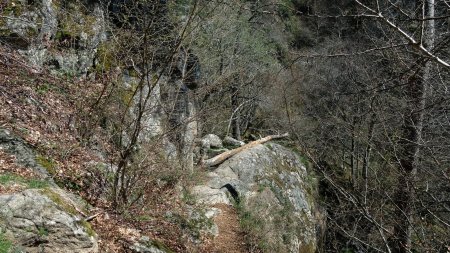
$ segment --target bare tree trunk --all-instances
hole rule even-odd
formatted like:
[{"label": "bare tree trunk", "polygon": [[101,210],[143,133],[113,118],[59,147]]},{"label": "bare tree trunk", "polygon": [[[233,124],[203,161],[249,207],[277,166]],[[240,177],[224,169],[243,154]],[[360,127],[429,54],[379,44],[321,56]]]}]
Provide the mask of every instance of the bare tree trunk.
[{"label": "bare tree trunk", "polygon": [[193,154],[195,143],[195,139],[198,135],[198,131],[197,118],[195,105],[192,101],[192,103],[188,103],[188,110],[189,112],[187,116],[187,121],[186,126],[184,130],[183,149],[182,158],[182,164],[183,168],[191,173],[193,172],[194,164],[194,154]]},{"label": "bare tree trunk", "polygon": [[423,116],[424,100],[425,88],[420,76],[414,76],[410,84],[408,98],[410,99],[409,103],[413,106],[409,115],[406,115],[402,129],[402,138],[400,143],[399,166],[399,175],[397,185],[397,192],[394,201],[397,209],[395,217],[397,221],[394,227],[394,237],[392,247],[394,252],[404,253],[409,252],[411,244],[410,238],[411,234],[411,227],[414,196],[413,189],[413,184],[417,171],[417,157],[419,149],[419,143],[421,136]]},{"label": "bare tree trunk", "polygon": [[[232,119],[232,136],[237,140],[241,140],[241,136],[240,121],[241,117],[239,108],[239,88],[240,86],[239,81],[239,77],[237,74],[233,79],[231,86],[231,114],[235,113],[234,117]],[[233,56],[237,55],[239,51],[240,45],[239,47],[240,34],[240,32],[237,37],[236,35],[235,42],[233,52]],[[237,17],[239,18],[242,14],[242,9],[239,9],[238,12]]]},{"label": "bare tree trunk", "polygon": [[364,187],[363,194],[364,200],[364,204],[368,203],[367,202],[368,186],[368,172],[371,153],[372,147],[372,141],[374,129],[375,121],[375,113],[372,113],[368,128],[367,144],[366,149],[364,155],[362,173],[363,173]]},{"label": "bare tree trunk", "polygon": [[242,151],[253,147],[257,145],[262,144],[271,140],[276,139],[288,137],[290,135],[287,133],[280,135],[271,135],[255,141],[246,144],[238,148],[227,151],[214,157],[207,160],[203,161],[203,165],[208,166],[214,166],[219,164],[223,162],[227,159],[236,154]]},{"label": "bare tree trunk", "polygon": [[357,180],[357,169],[355,166],[355,156],[356,150],[355,139],[356,117],[354,117],[351,128],[351,142],[350,159],[351,175],[351,179],[352,187],[355,188],[356,188]]},{"label": "bare tree trunk", "polygon": [[[231,106],[232,114],[234,113],[233,117],[232,118],[232,124],[231,122],[232,128],[232,136],[237,140],[241,140],[241,138],[240,119],[241,119],[239,107],[239,94],[238,85],[235,83],[231,86]],[[234,80],[234,82],[236,82],[239,80]]]},{"label": "bare tree trunk", "polygon": [[[411,251],[411,240],[414,193],[413,185],[417,172],[417,163],[423,125],[423,121],[426,98],[426,85],[430,78],[431,61],[427,60],[421,64],[419,71],[411,78],[407,93],[407,100],[409,112],[405,114],[402,130],[399,159],[399,170],[400,174],[398,179],[397,192],[394,201],[396,208],[396,218],[397,222],[394,226],[394,236],[391,241],[391,245],[393,252],[400,253],[406,253]],[[423,22],[422,42],[424,47],[431,50],[434,43],[434,21],[432,19]],[[434,17],[434,0],[428,0],[423,2],[423,17]]]}]

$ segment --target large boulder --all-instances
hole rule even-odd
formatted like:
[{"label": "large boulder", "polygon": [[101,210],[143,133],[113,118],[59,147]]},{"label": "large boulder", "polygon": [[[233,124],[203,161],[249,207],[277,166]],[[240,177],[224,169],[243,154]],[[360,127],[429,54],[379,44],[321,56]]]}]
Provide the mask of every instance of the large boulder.
[{"label": "large boulder", "polygon": [[277,144],[270,143],[263,145],[259,145],[241,152],[230,158],[208,174],[209,179],[204,186],[194,188],[194,193],[197,193],[197,198],[205,203],[218,203],[222,198],[220,192],[227,191],[229,200],[221,201],[226,204],[230,202],[233,197],[254,220],[260,220],[260,240],[264,242],[269,249],[278,252],[297,252],[304,253],[315,252],[317,247],[316,228],[316,209],[313,196],[314,188],[313,180],[309,179],[306,169],[299,156],[290,150]]},{"label": "large boulder", "polygon": [[212,134],[208,134],[204,136],[201,141],[202,142],[202,146],[204,149],[217,148],[221,148],[223,147],[222,140],[216,135]]},{"label": "large boulder", "polygon": [[226,136],[223,140],[223,145],[230,147],[239,147],[245,145],[245,142],[237,140],[229,136]]},{"label": "large boulder", "polygon": [[85,253],[98,252],[98,247],[95,233],[87,222],[84,221],[77,216],[77,209],[82,208],[60,189],[46,188],[42,189],[31,189],[18,193],[4,195],[0,195],[0,233],[3,237],[12,242],[17,252],[38,252]]},{"label": "large boulder", "polygon": [[213,134],[206,134],[201,140],[201,151],[203,155],[203,159],[208,159],[227,151],[229,150],[225,148],[223,146],[222,140],[217,135]]}]

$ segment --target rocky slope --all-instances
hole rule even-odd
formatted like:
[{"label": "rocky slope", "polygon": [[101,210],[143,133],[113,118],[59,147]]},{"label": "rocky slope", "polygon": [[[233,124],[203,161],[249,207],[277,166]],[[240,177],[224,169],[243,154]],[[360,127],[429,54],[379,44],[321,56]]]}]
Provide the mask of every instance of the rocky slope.
[{"label": "rocky slope", "polygon": [[5,252],[78,252],[83,253],[98,252],[97,236],[91,226],[86,220],[86,213],[89,213],[90,206],[78,196],[71,194],[57,186],[49,176],[50,174],[36,160],[35,153],[24,140],[4,129],[0,129],[0,151],[12,154],[17,162],[16,166],[22,166],[29,169],[30,173],[25,177],[12,173],[13,164],[6,164],[2,163],[0,179],[1,184],[0,205],[0,231],[2,246],[7,240],[13,243],[9,249],[1,248]]},{"label": "rocky slope", "polygon": [[212,169],[207,175],[208,179],[206,184],[195,186],[192,191],[198,197],[198,201],[212,207],[218,204],[238,205],[244,215],[244,222],[255,222],[255,224],[249,224],[251,229],[255,230],[258,242],[264,243],[265,247],[269,247],[269,251],[290,252],[315,252],[317,245],[316,235],[320,233],[316,227],[317,222],[316,218],[317,212],[314,199],[314,187],[313,178],[307,175],[306,167],[301,161],[298,155],[278,144],[270,143],[245,150],[230,158],[216,168]]}]

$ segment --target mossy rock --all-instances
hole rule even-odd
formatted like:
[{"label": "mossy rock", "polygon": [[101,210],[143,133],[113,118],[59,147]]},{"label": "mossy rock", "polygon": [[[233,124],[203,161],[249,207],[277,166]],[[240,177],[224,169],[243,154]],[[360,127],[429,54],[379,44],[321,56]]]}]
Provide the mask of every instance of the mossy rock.
[{"label": "mossy rock", "polygon": [[[63,196],[60,192],[58,193],[59,190],[54,188],[46,188],[41,190],[41,193],[48,197],[56,204],[66,212],[71,214],[75,216],[79,215],[79,212],[75,206],[76,204],[67,196]],[[90,223],[84,220],[80,220],[80,225],[84,227],[86,231],[89,236],[95,236],[96,234]],[[81,210],[86,208],[78,208],[78,209],[84,212],[89,212],[86,210]]]},{"label": "mossy rock", "polygon": [[[44,249],[53,252],[78,252],[82,253],[97,252],[98,248],[95,232],[92,228],[89,223],[81,220],[75,209],[62,195],[58,189],[45,188],[39,190],[31,189],[16,193],[4,195],[0,195],[0,226],[4,228],[4,232],[8,235],[10,240],[17,246],[23,247],[23,252],[40,252]],[[44,242],[37,245],[28,243],[30,239]]]},{"label": "mossy rock", "polygon": [[131,250],[132,248],[132,252],[156,252],[161,253],[159,252],[168,253],[174,253],[174,251],[173,251],[162,242],[158,240],[152,240],[148,237],[144,236],[140,238],[139,242],[134,243],[130,248]]},{"label": "mossy rock", "polygon": [[152,246],[166,253],[174,253],[174,251],[173,251],[163,243],[160,241],[156,240],[152,240],[151,245]]},{"label": "mossy rock", "polygon": [[82,211],[84,213],[88,213],[90,208],[89,204],[78,196],[69,193],[58,187],[48,187],[40,190],[42,194],[48,197],[55,203],[60,206],[62,210],[73,215],[79,215],[79,211]]},{"label": "mossy rock", "polygon": [[[316,248],[315,244],[317,240],[316,234],[314,210],[315,202],[312,195],[315,191],[316,181],[308,178],[308,173],[298,154],[278,144],[269,143],[264,145],[259,145],[243,151],[224,162],[214,171],[218,173],[229,168],[238,176],[240,183],[251,186],[252,191],[247,193],[245,187],[240,188],[240,194],[246,198],[242,202],[244,209],[240,216],[242,224],[252,238],[251,242],[263,252],[301,252],[314,252]],[[264,221],[260,227],[258,220]]]},{"label": "mossy rock", "polygon": [[114,67],[114,55],[113,51],[114,49],[110,42],[102,42],[97,48],[95,68],[95,72],[100,73],[110,70]]},{"label": "mossy rock", "polygon": [[82,220],[81,223],[81,225],[85,228],[88,235],[91,236],[96,236],[96,232],[95,231],[90,223],[84,220]]},{"label": "mossy rock", "polygon": [[37,155],[36,158],[37,163],[47,170],[48,173],[54,176],[55,175],[57,174],[56,167],[56,162],[50,158],[41,155]]},{"label": "mossy rock", "polygon": [[66,212],[71,214],[74,215],[78,215],[78,213],[74,206],[70,203],[63,197],[59,194],[54,191],[52,188],[41,189],[41,193],[49,198],[56,204]]},{"label": "mossy rock", "polygon": [[[74,40],[79,39],[82,33],[84,33],[88,36],[94,36],[95,32],[94,27],[97,22],[97,18],[86,10],[81,4],[76,4],[69,2],[63,9],[62,7],[58,17],[59,23],[59,27],[56,35],[56,39],[60,41],[63,39],[70,39]],[[66,13],[70,13],[73,15],[66,15]]]}]

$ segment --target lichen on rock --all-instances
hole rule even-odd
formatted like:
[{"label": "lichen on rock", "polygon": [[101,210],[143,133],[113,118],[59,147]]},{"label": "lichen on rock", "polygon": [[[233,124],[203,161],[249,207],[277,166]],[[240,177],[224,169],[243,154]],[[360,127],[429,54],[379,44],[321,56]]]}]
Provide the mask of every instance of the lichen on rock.
[{"label": "lichen on rock", "polygon": [[70,252],[89,253],[98,251],[97,239],[95,237],[95,233],[75,215],[68,212],[60,205],[63,203],[57,203],[51,198],[42,193],[42,190],[34,189],[30,189],[19,193],[4,195],[0,195],[0,226],[5,235],[16,245],[22,247],[27,252]]},{"label": "lichen on rock", "polygon": [[204,185],[194,187],[193,192],[199,200],[209,205],[220,203],[230,204],[236,201],[236,192],[239,197],[239,209],[241,213],[241,220],[247,226],[258,226],[256,238],[262,243],[259,247],[263,247],[268,253],[274,250],[278,252],[315,252],[317,245],[315,222],[315,204],[310,189],[315,187],[307,178],[307,172],[299,156],[290,150],[278,144],[269,143],[265,145],[259,145],[241,152],[230,158],[208,174],[209,181]]},{"label": "lichen on rock", "polygon": [[63,6],[59,0],[51,0],[29,1],[10,1],[1,14],[5,16],[0,23],[0,38],[9,45],[19,50],[22,55],[26,57],[32,66],[38,69],[43,68],[44,66],[62,73],[85,74],[93,67],[93,60],[96,54],[96,50],[100,43],[106,40],[106,20],[102,9],[98,4],[88,5],[84,5],[75,0],[65,2]]}]

